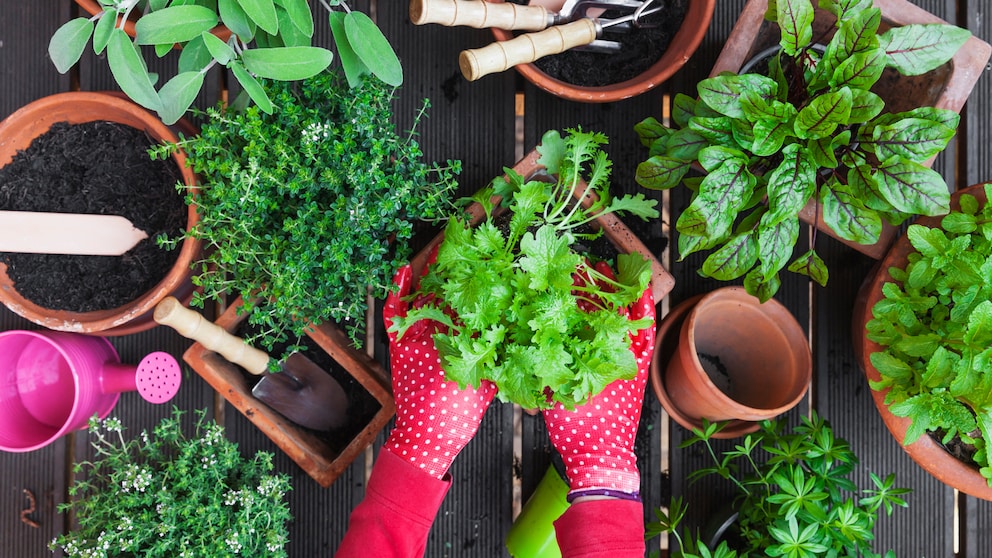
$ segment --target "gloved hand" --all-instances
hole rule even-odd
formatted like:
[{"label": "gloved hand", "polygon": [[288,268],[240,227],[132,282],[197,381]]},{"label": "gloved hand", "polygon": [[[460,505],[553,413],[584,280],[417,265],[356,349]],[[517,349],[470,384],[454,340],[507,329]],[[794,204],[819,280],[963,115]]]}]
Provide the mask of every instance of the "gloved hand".
[{"label": "gloved hand", "polygon": [[[496,392],[496,386],[485,380],[476,391],[470,386],[462,391],[455,382],[445,381],[440,359],[432,337],[440,324],[422,321],[409,328],[400,340],[394,332],[389,332],[392,383],[396,409],[395,427],[386,443],[384,448],[437,478],[443,478],[454,459],[475,434],[484,415]],[[409,305],[404,299],[410,294],[412,279],[412,268],[408,265],[399,269],[393,281],[400,288],[386,298],[383,314],[386,329],[391,329],[393,318],[406,316]]]},{"label": "gloved hand", "polygon": [[563,459],[570,487],[568,502],[584,496],[603,496],[639,500],[639,476],[634,451],[634,443],[641,412],[648,371],[654,347],[655,331],[655,309],[652,291],[649,287],[628,311],[628,319],[651,318],[652,325],[632,335],[630,349],[635,356],[638,367],[637,376],[630,380],[616,380],[583,405],[569,412],[559,403],[553,408],[543,412],[552,443]]}]

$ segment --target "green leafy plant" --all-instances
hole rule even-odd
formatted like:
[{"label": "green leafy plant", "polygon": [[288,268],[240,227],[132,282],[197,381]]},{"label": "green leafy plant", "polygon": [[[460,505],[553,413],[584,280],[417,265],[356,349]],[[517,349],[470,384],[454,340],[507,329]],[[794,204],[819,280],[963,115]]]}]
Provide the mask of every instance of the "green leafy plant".
[{"label": "green leafy plant", "polygon": [[[447,329],[434,335],[447,377],[461,385],[477,386],[486,378],[499,387],[498,398],[530,408],[550,408],[557,400],[570,408],[583,402],[617,378],[634,378],[638,368],[629,347],[630,333],[652,325],[645,320],[631,322],[619,309],[637,301],[651,280],[650,264],[638,253],[617,255],[615,279],[592,261],[595,257],[578,249],[578,242],[600,237],[603,231],[586,227],[599,216],[622,211],[645,219],[657,217],[656,202],[639,195],[611,198],[608,191],[611,163],[600,146],[608,141],[605,135],[574,129],[563,138],[557,131],[546,132],[537,151],[550,181],[518,175],[512,169],[468,200],[481,204],[486,218],[476,226],[463,219],[450,219],[444,232],[445,238],[416,295],[444,302],[411,309],[407,317],[396,321],[392,327],[402,335],[419,320],[436,320]],[[587,186],[583,194],[589,206],[578,203],[575,195],[583,180]],[[510,210],[506,217],[500,217],[500,207]]]},{"label": "green leafy plant", "polygon": [[[870,355],[870,360],[881,376],[881,381],[871,382],[872,390],[888,390],[884,401],[894,415],[912,419],[903,443],[911,444],[927,431],[938,432],[945,444],[956,438],[971,448],[972,458],[992,487],[992,466],[988,452],[988,442],[992,437],[992,281],[992,207],[987,201],[982,208],[974,196],[963,194],[960,198],[960,211],[951,212],[941,220],[941,229],[915,224],[909,226],[906,234],[916,251],[909,254],[905,269],[892,267],[887,270],[894,281],[883,284],[883,297],[872,309],[873,318],[867,324],[867,338],[880,344],[885,350]],[[985,185],[986,196],[992,195],[992,185]]]},{"label": "green leafy plant", "polygon": [[198,556],[227,557],[240,556],[285,557],[290,512],[284,498],[291,487],[287,474],[273,474],[272,455],[261,451],[249,459],[241,455],[236,444],[226,439],[221,426],[205,418],[206,411],[196,411],[196,421],[191,433],[184,432],[182,411],[174,409],[171,417],[163,419],[151,432],[143,431],[139,438],[125,439],[120,419],[90,420],[89,429],[97,459],[76,464],[73,471],[80,476],[70,488],[70,501],[59,506],[60,513],[73,512],[79,527],[54,539],[49,548],[62,550],[69,556],[135,556],[177,558]]},{"label": "green leafy plant", "polygon": [[[99,0],[103,11],[89,18],[81,17],[71,20],[58,29],[50,41],[49,55],[59,72],[65,73],[78,61],[92,38],[92,48],[97,55],[106,51],[107,60],[118,86],[133,100],[158,114],[166,124],[174,123],[186,112],[202,87],[207,71],[216,65],[226,66],[253,101],[266,113],[273,112],[272,102],[257,78],[290,81],[305,79],[325,70],[332,61],[333,52],[310,44],[314,31],[314,16],[307,0]],[[402,82],[402,68],[393,50],[374,22],[364,13],[351,10],[345,0],[320,0],[329,14],[329,22],[341,62],[350,83],[357,86],[362,75],[371,73],[388,84],[398,87]],[[154,47],[155,55],[162,57],[176,46],[182,46],[177,75],[156,90],[157,75],[149,71],[141,46]],[[125,31],[125,24],[136,12],[141,14],[134,25],[134,40]],[[217,30],[218,25],[225,26],[226,32]]]},{"label": "green leafy plant", "polygon": [[[365,328],[368,296],[384,297],[392,287],[392,274],[408,260],[414,220],[442,221],[455,210],[451,200],[461,163],[425,164],[413,133],[401,138],[391,123],[390,103],[394,89],[368,76],[356,88],[349,88],[338,71],[333,68],[299,83],[261,82],[276,103],[272,114],[266,114],[253,105],[243,110],[211,109],[199,135],[179,142],[201,180],[198,194],[187,190],[187,203],[195,205],[201,220],[186,234],[203,240],[205,256],[195,266],[194,283],[204,289],[193,297],[193,305],[235,294],[243,296],[249,323],[260,331],[253,338],[270,350],[278,344],[300,338],[308,326],[331,320],[343,326],[356,346],[361,346]],[[159,148],[154,155],[165,157],[176,145]]]},{"label": "green leafy plant", "polygon": [[[814,413],[789,431],[781,421],[762,421],[757,432],[749,434],[733,449],[718,455],[712,444],[713,437],[725,424],[704,422],[702,428],[692,430],[692,437],[681,444],[683,448],[703,443],[715,466],[696,471],[689,478],[693,481],[712,475],[731,481],[736,493],[733,508],[740,514],[734,527],[740,535],[740,548],[732,548],[723,540],[716,549],[710,549],[699,537],[679,533],[677,529],[687,510],[680,499],[674,500],[668,510],[656,509],[656,520],[648,523],[645,534],[649,538],[669,532],[675,535],[682,551],[672,555],[683,558],[731,558],[750,556],[781,556],[789,558],[881,556],[872,550],[873,530],[880,510],[891,516],[894,506],[907,506],[902,496],[911,491],[894,486],[895,478],[891,473],[884,480],[870,472],[873,488],[860,489],[849,477],[859,463],[845,439],[836,437],[829,423]],[[884,556],[895,558],[890,550]]]},{"label": "green leafy plant", "polygon": [[[800,232],[798,213],[812,200],[824,221],[840,238],[862,244],[877,243],[884,219],[895,225],[912,215],[940,215],[948,212],[949,194],[943,178],[923,163],[944,149],[955,132],[960,118],[954,111],[925,107],[899,113],[886,113],[884,100],[870,90],[888,66],[905,75],[921,75],[947,62],[970,36],[969,31],[948,25],[905,25],[877,34],[882,14],[870,1],[819,0],[819,5],[837,16],[834,35],[822,50],[813,41],[813,5],[811,0],[777,0],[765,15],[781,29],[780,50],[768,60],[768,73],[723,74],[698,83],[698,100],[682,94],[675,97],[671,117],[678,128],[670,130],[651,117],[635,126],[643,144],[650,147],[650,158],[638,166],[636,180],[646,188],[669,189],[683,181],[693,192],[690,204],[677,220],[679,254],[682,259],[696,251],[715,249],[703,263],[700,273],[723,281],[743,277],[747,291],[765,301],[780,287],[779,272],[786,267],[825,286],[829,271],[814,249],[803,253],[789,263]],[[707,173],[702,179],[686,176],[696,165]]]}]

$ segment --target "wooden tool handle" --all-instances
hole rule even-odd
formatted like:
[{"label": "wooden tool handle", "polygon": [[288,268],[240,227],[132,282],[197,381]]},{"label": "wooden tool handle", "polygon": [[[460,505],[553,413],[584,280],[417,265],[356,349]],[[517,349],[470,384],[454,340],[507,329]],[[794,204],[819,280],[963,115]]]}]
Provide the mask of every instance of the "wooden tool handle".
[{"label": "wooden tool handle", "polygon": [[529,63],[548,55],[560,53],[571,48],[591,43],[597,37],[597,25],[593,20],[584,18],[565,25],[555,26],[540,32],[521,35],[511,40],[493,43],[483,48],[462,51],[459,57],[459,65],[463,74],[467,80],[474,81],[490,73],[501,72],[518,64]]},{"label": "wooden tool handle", "polygon": [[175,298],[170,296],[159,302],[155,309],[153,317],[157,323],[169,326],[185,337],[200,343],[208,349],[218,353],[230,362],[239,365],[252,374],[260,375],[267,371],[270,359],[267,353],[249,345],[241,339],[206,319],[199,313],[185,307]]},{"label": "wooden tool handle", "polygon": [[482,0],[410,0],[409,15],[412,22],[417,25],[435,23],[447,26],[465,26],[477,28],[488,28],[492,27],[510,30],[524,30],[533,31],[546,29],[549,23],[549,16],[546,7],[514,4],[510,2],[493,3]]}]

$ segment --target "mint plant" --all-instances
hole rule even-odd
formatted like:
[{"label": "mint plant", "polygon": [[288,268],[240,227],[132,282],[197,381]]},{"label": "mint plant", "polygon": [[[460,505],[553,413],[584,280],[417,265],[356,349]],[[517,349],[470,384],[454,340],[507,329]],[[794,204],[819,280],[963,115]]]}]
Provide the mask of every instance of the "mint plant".
[{"label": "mint plant", "polygon": [[[678,129],[667,128],[651,117],[635,126],[643,145],[650,147],[650,158],[638,165],[636,179],[644,188],[669,189],[682,182],[693,191],[690,204],[676,222],[680,259],[700,250],[714,250],[703,263],[701,274],[721,280],[743,278],[746,291],[766,301],[779,289],[782,268],[805,275],[824,286],[828,279],[828,270],[814,248],[792,259],[800,228],[798,212],[812,200],[824,221],[840,238],[862,244],[878,242],[883,219],[895,225],[912,215],[944,215],[949,209],[949,191],[942,177],[923,163],[943,150],[954,135],[960,118],[954,111],[925,107],[898,113],[886,113],[884,100],[870,90],[888,67],[904,75],[921,75],[947,62],[971,35],[967,30],[948,25],[906,25],[878,33],[882,13],[870,1],[820,0],[818,5],[836,16],[835,32],[824,48],[818,48],[813,35],[814,8],[811,0],[777,0],[765,16],[781,28],[780,50],[769,59],[767,73],[723,74],[698,83],[698,100],[681,93],[675,97],[671,117]],[[702,179],[686,176],[695,165],[707,172]]]},{"label": "mint plant", "polygon": [[[911,224],[906,233],[916,251],[910,254],[905,270],[893,267],[887,270],[894,281],[883,284],[883,297],[872,309],[873,318],[867,324],[867,338],[883,346],[884,350],[870,355],[870,360],[882,379],[870,384],[873,390],[889,390],[884,400],[894,415],[912,419],[903,443],[910,444],[929,431],[937,434],[945,445],[955,438],[970,447],[973,461],[992,487],[992,466],[988,451],[988,442],[992,438],[992,279],[992,207],[986,202],[983,208],[974,196],[963,194],[960,198],[960,211],[953,211],[942,219],[940,229]],[[985,185],[986,196],[992,195],[992,185]]]},{"label": "mint plant", "polygon": [[[267,114],[273,111],[272,102],[257,78],[289,81],[300,80],[315,75],[328,67],[334,55],[330,50],[313,46],[314,16],[307,0],[98,0],[104,11],[89,18],[80,17],[67,22],[56,31],[49,44],[49,56],[60,73],[66,73],[80,58],[92,38],[92,49],[98,56],[104,52],[117,84],[135,102],[157,113],[165,123],[172,124],[186,112],[202,87],[206,73],[217,64],[228,68],[252,100]],[[320,0],[329,15],[330,26],[341,62],[350,83],[357,86],[362,75],[371,73],[388,84],[398,87],[402,82],[402,68],[393,50],[374,22],[364,13],[351,10],[345,0]],[[155,55],[162,57],[176,46],[182,46],[177,75],[156,90],[157,75],[149,72],[142,46],[154,47]],[[125,24],[134,13],[139,13],[133,41],[124,30]],[[216,34],[211,31],[220,24],[225,26],[231,34]]]},{"label": "mint plant", "polygon": [[171,417],[163,419],[151,432],[143,431],[138,438],[126,439],[120,419],[90,420],[89,431],[96,454],[94,461],[74,464],[77,479],[70,488],[70,502],[58,505],[61,513],[73,513],[79,527],[58,537],[49,545],[51,550],[61,549],[68,556],[143,556],[151,558],[178,558],[198,556],[225,557],[244,556],[285,557],[290,512],[284,496],[291,488],[289,475],[273,473],[272,453],[260,452],[251,457],[242,456],[236,444],[224,438],[223,427],[205,418],[206,410],[197,411],[192,431],[182,428],[183,412],[175,408]]},{"label": "mint plant", "polygon": [[[781,421],[762,421],[758,431],[747,435],[735,448],[717,455],[712,444],[713,437],[727,423],[710,423],[704,419],[702,428],[692,429],[692,436],[681,444],[683,448],[703,443],[715,466],[696,471],[689,477],[692,482],[713,475],[732,481],[735,491],[734,508],[739,514],[734,528],[739,534],[742,548],[731,548],[724,540],[713,550],[698,537],[679,532],[678,527],[687,510],[680,499],[674,499],[667,512],[660,508],[655,511],[656,519],[646,525],[646,538],[652,538],[662,533],[673,533],[681,549],[672,556],[683,558],[729,558],[766,556],[796,558],[851,556],[879,557],[872,547],[874,526],[882,509],[890,516],[895,506],[907,507],[903,496],[911,490],[896,487],[894,474],[889,474],[884,480],[873,473],[869,474],[873,487],[860,489],[850,477],[859,462],[846,440],[837,437],[829,423],[814,413],[789,431]],[[891,549],[884,557],[895,558]]]},{"label": "mint plant", "polygon": [[[617,378],[633,379],[637,372],[636,361],[629,349],[631,333],[654,325],[647,320],[630,321],[620,309],[637,301],[648,286],[651,275],[650,263],[639,253],[617,255],[615,277],[595,262],[597,256],[579,251],[577,243],[601,236],[603,231],[588,227],[597,217],[611,213],[628,213],[645,219],[657,217],[656,202],[641,195],[613,198],[608,191],[611,163],[600,147],[608,141],[603,134],[573,129],[563,138],[557,130],[545,133],[537,150],[551,181],[521,176],[511,169],[470,198],[485,210],[485,219],[476,226],[459,217],[448,221],[436,260],[421,279],[417,295],[438,302],[411,309],[406,318],[395,320],[392,329],[401,335],[420,320],[434,320],[446,327],[433,336],[448,380],[477,387],[484,378],[497,384],[499,398],[529,408],[549,408],[559,401],[569,408],[581,404]],[[575,195],[583,180],[587,187],[581,198],[591,200],[587,207],[580,204]],[[503,207],[511,213],[504,219],[498,214]]]},{"label": "mint plant", "polygon": [[[357,347],[363,344],[368,296],[383,297],[391,290],[393,273],[408,260],[414,220],[441,221],[455,210],[451,200],[461,163],[449,160],[444,166],[422,162],[422,152],[412,133],[400,137],[391,123],[391,101],[394,89],[368,75],[353,89],[334,67],[297,84],[263,80],[267,94],[275,100],[273,113],[264,113],[259,107],[211,109],[199,135],[153,152],[161,158],[181,146],[200,179],[199,193],[187,190],[186,202],[196,207],[200,220],[186,235],[203,240],[204,258],[195,265],[194,283],[203,290],[194,295],[194,306],[232,294],[244,297],[248,321],[260,331],[253,339],[271,351],[274,346],[300,339],[309,325],[332,321],[343,327]],[[416,121],[427,108],[427,100]]]}]

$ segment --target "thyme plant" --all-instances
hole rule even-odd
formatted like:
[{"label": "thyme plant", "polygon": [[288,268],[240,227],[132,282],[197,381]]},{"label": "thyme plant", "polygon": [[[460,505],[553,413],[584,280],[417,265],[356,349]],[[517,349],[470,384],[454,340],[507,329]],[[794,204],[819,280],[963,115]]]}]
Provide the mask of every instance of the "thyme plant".
[{"label": "thyme plant", "polygon": [[273,473],[272,455],[262,451],[249,458],[240,454],[236,444],[226,439],[221,426],[205,418],[206,410],[199,410],[191,433],[182,429],[183,412],[174,408],[171,416],[162,420],[151,432],[143,431],[138,438],[126,439],[121,421],[112,417],[101,422],[95,416],[90,420],[89,431],[96,454],[94,461],[74,464],[74,472],[81,476],[70,488],[70,502],[58,505],[61,513],[73,512],[79,527],[52,540],[51,550],[60,549],[71,557],[141,556],[151,558],[233,557],[237,556],[286,557],[290,512],[284,496],[291,488],[288,475]]},{"label": "thyme plant", "polygon": [[[443,221],[453,210],[450,195],[458,187],[454,178],[461,168],[456,160],[443,165],[425,163],[413,133],[398,135],[391,122],[393,88],[370,76],[351,89],[341,74],[333,68],[297,84],[263,81],[268,94],[277,101],[271,115],[252,105],[243,110],[211,108],[199,135],[179,142],[202,181],[198,195],[187,191],[187,202],[195,206],[201,219],[187,234],[204,241],[204,257],[195,266],[194,283],[204,289],[192,299],[195,306],[233,294],[243,296],[249,323],[258,327],[257,341],[271,351],[276,344],[296,342],[309,325],[333,321],[344,328],[356,346],[361,346],[365,330],[368,295],[383,298],[392,287],[392,274],[408,260],[414,220]],[[160,157],[177,146],[166,146],[154,152]],[[426,99],[417,121],[428,107]]]}]

